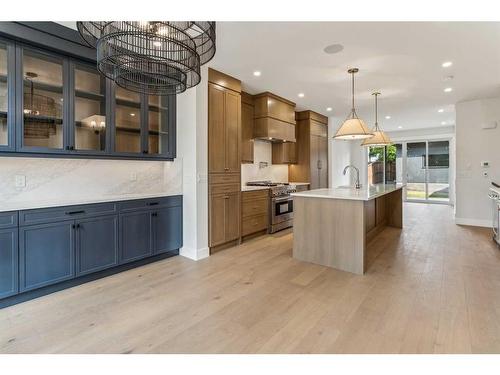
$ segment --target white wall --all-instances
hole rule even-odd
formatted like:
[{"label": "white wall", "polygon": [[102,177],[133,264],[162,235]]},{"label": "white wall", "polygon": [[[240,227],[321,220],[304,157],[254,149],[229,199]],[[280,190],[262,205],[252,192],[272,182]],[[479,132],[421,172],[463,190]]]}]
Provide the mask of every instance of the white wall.
[{"label": "white wall", "polygon": [[[491,203],[487,196],[491,180],[500,183],[500,97],[457,103],[456,107],[456,215],[455,220],[457,224],[484,226],[491,226]],[[494,129],[481,129],[482,124],[491,121],[497,121],[499,125]],[[484,168],[480,166],[481,161],[490,161],[490,168]],[[488,172],[488,177],[483,177],[483,172]]]},{"label": "white wall", "polygon": [[208,129],[208,68],[202,67],[202,80],[199,85],[177,96],[177,155],[183,162],[183,247],[180,251],[181,255],[197,260],[209,256],[208,243],[208,163],[207,157],[208,151],[207,133]]}]

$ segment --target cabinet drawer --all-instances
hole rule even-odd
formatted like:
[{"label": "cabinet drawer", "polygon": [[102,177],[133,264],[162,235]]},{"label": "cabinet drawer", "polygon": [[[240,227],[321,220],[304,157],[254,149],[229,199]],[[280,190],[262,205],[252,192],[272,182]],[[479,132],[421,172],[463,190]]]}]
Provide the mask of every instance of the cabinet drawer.
[{"label": "cabinet drawer", "polygon": [[242,192],[242,199],[244,202],[247,201],[252,201],[258,199],[268,199],[269,197],[269,189],[261,189],[263,190],[247,191]]},{"label": "cabinet drawer", "polygon": [[242,217],[246,217],[256,215],[261,215],[268,214],[269,200],[266,198],[262,199],[257,199],[249,201],[243,201],[242,206]]},{"label": "cabinet drawer", "polygon": [[210,193],[212,194],[227,193],[235,192],[239,192],[241,188],[239,183],[235,184],[231,184],[211,185],[210,188]]},{"label": "cabinet drawer", "polygon": [[182,206],[182,196],[171,196],[169,197],[162,197],[154,198],[142,199],[120,202],[119,205],[119,211],[122,212],[133,211],[139,209],[145,209],[161,207],[167,207]]},{"label": "cabinet drawer", "polygon": [[116,203],[103,203],[101,204],[95,204],[72,206],[67,206],[52,208],[25,210],[19,212],[19,221],[21,226],[52,222],[94,216],[112,214],[117,213],[117,208]]},{"label": "cabinet drawer", "polygon": [[0,229],[10,228],[12,227],[16,227],[18,222],[18,215],[17,211],[12,211],[8,212],[4,212],[0,213]]},{"label": "cabinet drawer", "polygon": [[211,174],[209,178],[210,180],[210,184],[222,184],[222,183],[226,184],[231,183],[235,183],[240,184],[240,174],[228,173],[226,174]]},{"label": "cabinet drawer", "polygon": [[268,214],[263,214],[261,215],[257,215],[249,217],[243,218],[242,223],[242,237],[268,228]]}]

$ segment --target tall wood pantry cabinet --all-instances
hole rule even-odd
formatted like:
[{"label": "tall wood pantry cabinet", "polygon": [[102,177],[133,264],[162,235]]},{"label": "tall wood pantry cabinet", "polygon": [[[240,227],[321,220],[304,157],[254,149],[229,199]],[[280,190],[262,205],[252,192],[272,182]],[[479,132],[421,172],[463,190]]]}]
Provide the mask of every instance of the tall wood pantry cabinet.
[{"label": "tall wood pantry cabinet", "polygon": [[209,209],[209,241],[210,251],[213,252],[232,245],[238,242],[240,237],[240,216],[241,194],[240,159],[241,148],[240,144],[241,132],[241,82],[234,78],[209,68],[208,99],[208,135]]},{"label": "tall wood pantry cabinet", "polygon": [[289,165],[289,182],[310,182],[310,189],[328,188],[328,136],[327,131],[328,121],[327,117],[312,111],[304,111],[300,112],[296,112],[296,157],[297,159],[296,164]]}]

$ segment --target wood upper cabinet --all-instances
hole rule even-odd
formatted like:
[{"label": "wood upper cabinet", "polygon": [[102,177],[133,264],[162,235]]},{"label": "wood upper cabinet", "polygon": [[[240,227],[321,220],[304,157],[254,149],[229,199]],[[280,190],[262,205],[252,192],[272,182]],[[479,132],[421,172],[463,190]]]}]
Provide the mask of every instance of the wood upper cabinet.
[{"label": "wood upper cabinet", "polygon": [[224,119],[225,115],[224,105],[225,97],[225,91],[222,87],[215,85],[209,83],[208,87],[209,93],[209,114],[208,123],[209,153],[209,173],[218,172],[224,172],[226,165],[225,153],[226,141],[226,135]]},{"label": "wood upper cabinet", "polygon": [[289,166],[289,178],[290,182],[310,182],[310,189],[324,188],[328,187],[328,143],[327,128],[328,118],[320,114],[310,111],[296,112],[297,123],[296,134],[297,141],[296,144],[296,164]]},{"label": "wood upper cabinet", "polygon": [[246,93],[242,92],[241,97],[241,163],[253,163],[254,159],[254,141],[253,137],[254,125],[254,110],[253,99],[251,95]]},{"label": "wood upper cabinet", "polygon": [[209,173],[240,173],[240,147],[241,115],[241,98],[239,93],[232,91],[211,83],[209,85]]}]

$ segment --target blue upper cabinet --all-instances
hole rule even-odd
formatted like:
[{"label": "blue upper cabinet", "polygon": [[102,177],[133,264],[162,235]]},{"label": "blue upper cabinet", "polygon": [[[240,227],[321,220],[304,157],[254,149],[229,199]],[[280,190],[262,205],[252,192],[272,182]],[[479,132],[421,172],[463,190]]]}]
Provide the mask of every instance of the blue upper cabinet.
[{"label": "blue upper cabinet", "polygon": [[0,39],[0,151],[13,151],[15,148],[15,111],[13,110],[15,103],[14,88],[15,52],[14,45],[4,40]]},{"label": "blue upper cabinet", "polygon": [[81,157],[173,160],[176,155],[176,95],[162,97],[140,94],[120,88],[97,71],[95,62],[77,58],[5,38],[0,40],[0,152],[14,152],[26,155],[55,155]]}]

